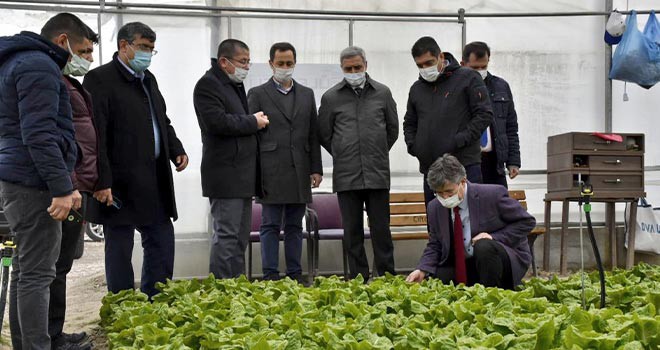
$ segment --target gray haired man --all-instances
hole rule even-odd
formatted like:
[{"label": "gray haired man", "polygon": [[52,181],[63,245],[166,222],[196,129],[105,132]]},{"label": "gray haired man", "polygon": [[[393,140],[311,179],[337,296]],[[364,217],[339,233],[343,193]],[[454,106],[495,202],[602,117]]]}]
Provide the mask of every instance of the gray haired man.
[{"label": "gray haired man", "polygon": [[398,137],[398,118],[395,102],[388,87],[375,81],[366,73],[367,63],[365,52],[360,47],[351,46],[341,51],[340,62],[345,78],[326,92],[322,98],[319,113],[319,126],[322,146],[333,156],[333,191],[337,192],[344,230],[344,246],[348,253],[350,273],[353,278],[360,274],[367,280],[369,276],[369,266],[364,247],[363,206],[366,206],[375,258],[374,272],[381,276],[386,272],[394,273],[393,247],[389,225],[389,190],[390,184],[389,151]]}]

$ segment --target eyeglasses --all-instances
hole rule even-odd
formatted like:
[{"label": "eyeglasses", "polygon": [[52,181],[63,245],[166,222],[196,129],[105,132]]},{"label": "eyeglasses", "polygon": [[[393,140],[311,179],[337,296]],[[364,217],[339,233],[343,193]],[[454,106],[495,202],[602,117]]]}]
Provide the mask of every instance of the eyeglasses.
[{"label": "eyeglasses", "polygon": [[249,59],[247,59],[240,61],[233,59],[235,58],[222,57],[229,61],[233,61],[239,64],[240,66],[250,68],[252,64]]},{"label": "eyeglasses", "polygon": [[158,51],[149,46],[148,46],[144,44],[137,44],[129,43],[132,45],[136,47],[137,49],[138,50],[144,52],[151,53],[152,56],[155,56],[158,52]]}]

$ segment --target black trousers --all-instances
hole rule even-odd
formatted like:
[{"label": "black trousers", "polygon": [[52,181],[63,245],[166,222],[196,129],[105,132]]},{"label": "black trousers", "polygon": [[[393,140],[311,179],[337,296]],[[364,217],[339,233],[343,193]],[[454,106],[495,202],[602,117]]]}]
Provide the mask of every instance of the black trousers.
[{"label": "black trousers", "polygon": [[483,184],[498,184],[508,188],[505,174],[500,174],[498,171],[498,164],[496,152],[494,151],[482,153],[481,171],[483,179]]},{"label": "black trousers", "polygon": [[62,222],[62,235],[60,252],[56,265],[56,276],[50,286],[49,313],[48,330],[52,342],[56,342],[62,333],[65,319],[66,307],[66,276],[71,270],[74,259],[77,243],[82,233],[83,225],[82,221],[80,222],[66,220]]},{"label": "black trousers", "polygon": [[[466,264],[468,279],[468,285],[481,284],[487,287],[497,287],[505,289],[513,289],[513,285],[511,263],[508,255],[504,247],[499,243],[493,240],[487,239],[479,239],[474,246],[474,255],[466,260]],[[454,277],[454,264],[453,247],[446,264],[438,267],[435,275],[431,276],[440,279],[446,284],[453,280],[456,285]]]},{"label": "black trousers", "polygon": [[344,246],[348,254],[350,277],[355,278],[360,273],[366,281],[369,277],[369,265],[364,246],[364,233],[363,208],[366,206],[374,255],[374,272],[377,276],[381,276],[388,272],[394,275],[395,271],[393,253],[393,246],[390,228],[389,189],[369,189],[367,190],[359,190],[338,192],[338,200],[342,217],[342,222],[344,230]]}]

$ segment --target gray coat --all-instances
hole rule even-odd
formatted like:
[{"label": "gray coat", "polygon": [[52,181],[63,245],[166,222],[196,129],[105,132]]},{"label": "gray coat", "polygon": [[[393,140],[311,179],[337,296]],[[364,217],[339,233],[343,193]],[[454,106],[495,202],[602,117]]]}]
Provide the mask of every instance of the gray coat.
[{"label": "gray coat", "polygon": [[322,145],[333,157],[333,191],[338,192],[351,190],[374,189],[390,189],[389,151],[397,139],[399,125],[396,106],[389,88],[367,76],[364,89],[359,97],[344,79],[325,93],[322,98],[319,113],[319,125]]},{"label": "gray coat", "polygon": [[269,117],[270,124],[266,128],[259,132],[259,142],[261,166],[261,176],[264,195],[259,199],[261,203],[272,204],[311,203],[311,186],[310,175],[314,173],[322,174],[321,152],[318,137],[318,123],[316,105],[313,91],[295,81],[293,89],[294,107],[292,116],[288,114],[282,100],[283,95],[279,93],[272,79],[264,84],[250,89],[248,96],[248,105],[251,113],[262,111]]}]

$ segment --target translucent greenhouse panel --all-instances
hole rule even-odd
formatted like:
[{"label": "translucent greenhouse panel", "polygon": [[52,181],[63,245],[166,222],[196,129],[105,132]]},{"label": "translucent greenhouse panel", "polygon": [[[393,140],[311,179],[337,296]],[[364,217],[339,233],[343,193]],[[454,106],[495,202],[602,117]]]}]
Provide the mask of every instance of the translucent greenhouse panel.
[{"label": "translucent greenhouse panel", "polygon": [[602,131],[604,127],[605,48],[602,31],[605,18],[597,17],[512,18],[469,19],[466,42],[485,41],[491,48],[490,72],[507,80],[511,88],[518,116],[522,163],[523,169],[546,169],[546,144],[548,136],[573,131]]},{"label": "translucent greenhouse panel", "polygon": [[[368,21],[355,21],[354,26],[354,44],[363,48],[366,53],[368,64],[368,72],[372,78],[388,86],[392,92],[394,100],[396,101],[400,127],[399,138],[390,152],[390,161],[393,178],[392,185],[394,189],[403,189],[407,186],[405,176],[400,178],[398,175],[419,174],[419,165],[418,160],[408,154],[403,135],[403,123],[410,86],[418,79],[419,73],[410,52],[412,46],[416,40],[423,36],[430,36],[434,37],[443,51],[447,51],[460,58],[461,38],[461,27],[458,23],[398,22]],[[417,190],[422,187],[415,180],[413,189]]]}]

